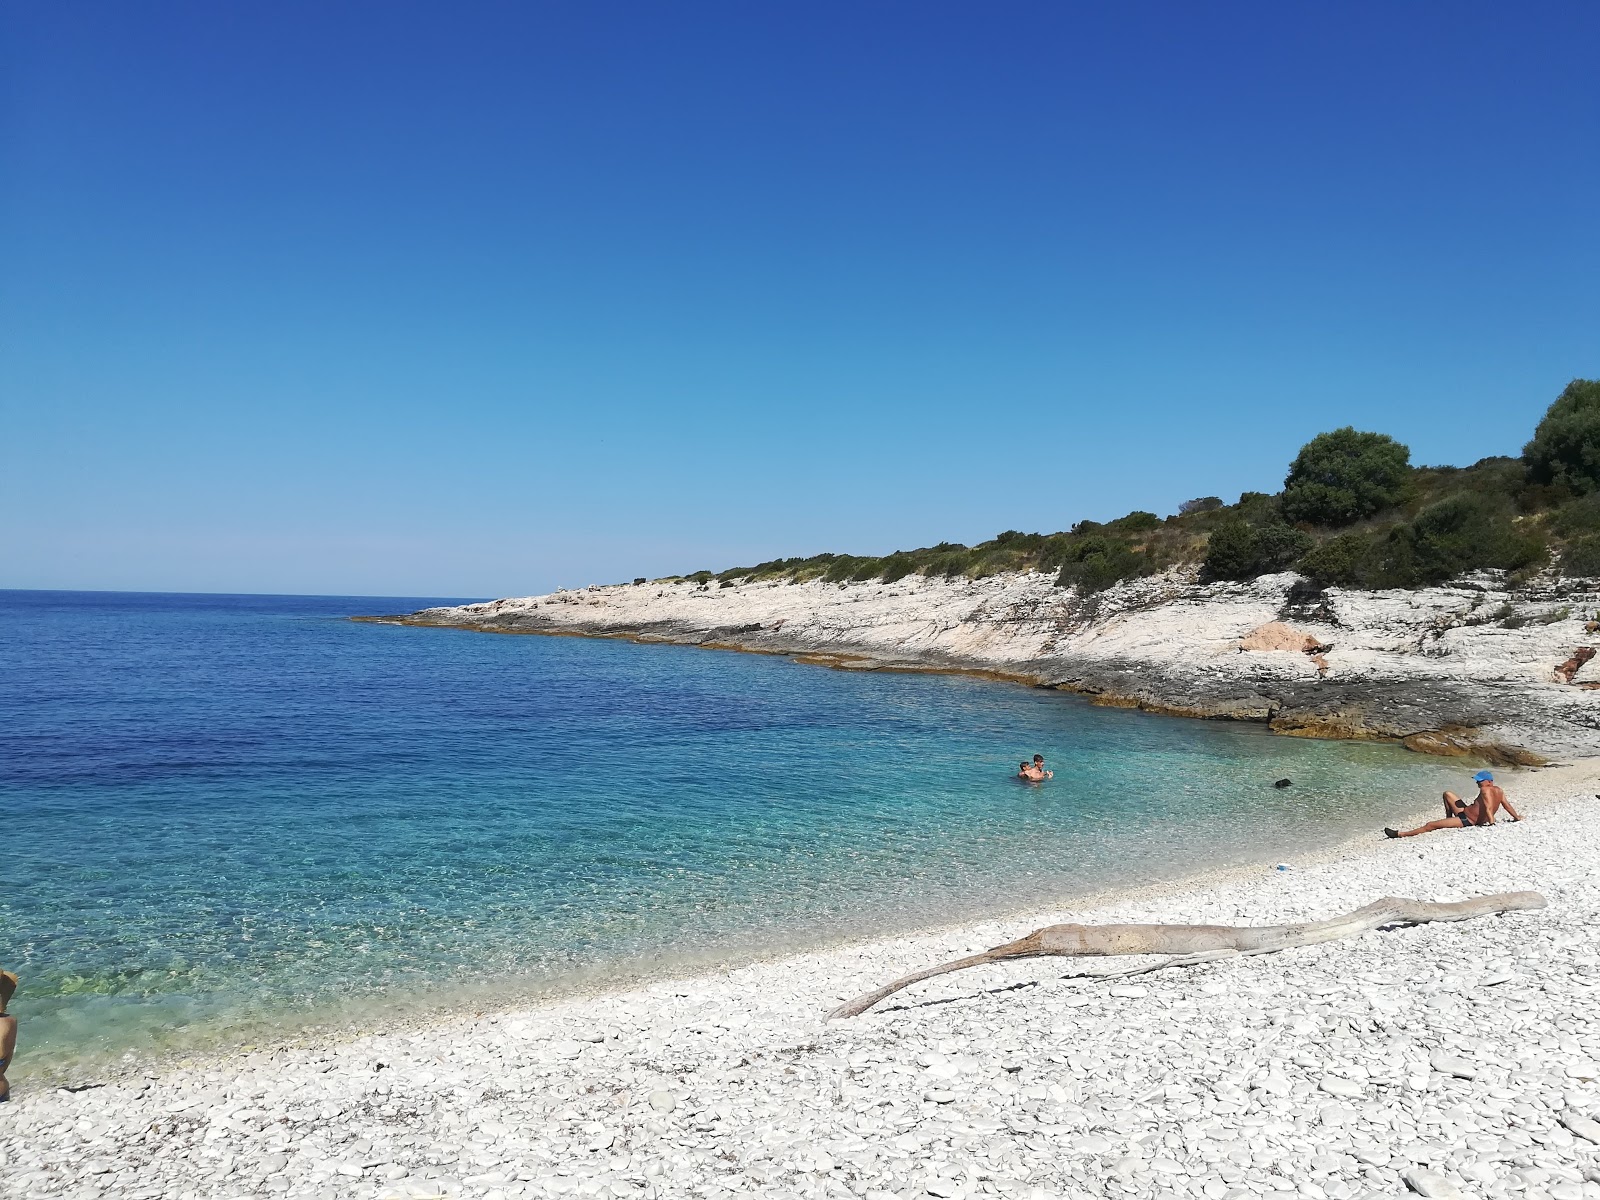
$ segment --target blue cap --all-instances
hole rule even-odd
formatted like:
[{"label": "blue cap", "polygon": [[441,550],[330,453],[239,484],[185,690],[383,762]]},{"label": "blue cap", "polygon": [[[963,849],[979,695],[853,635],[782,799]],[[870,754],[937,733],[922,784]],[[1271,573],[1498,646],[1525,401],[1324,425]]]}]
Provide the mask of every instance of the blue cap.
[{"label": "blue cap", "polygon": [[1486,769],[1475,774],[1473,778],[1475,782],[1493,781],[1493,774]]}]

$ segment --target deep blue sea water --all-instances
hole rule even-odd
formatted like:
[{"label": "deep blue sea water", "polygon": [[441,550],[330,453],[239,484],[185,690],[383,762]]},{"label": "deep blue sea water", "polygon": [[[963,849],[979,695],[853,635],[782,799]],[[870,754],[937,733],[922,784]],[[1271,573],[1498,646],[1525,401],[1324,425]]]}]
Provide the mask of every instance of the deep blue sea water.
[{"label": "deep blue sea water", "polygon": [[[22,1070],[85,1071],[118,1056],[262,1042],[300,1027],[376,1020],[417,1007],[497,1003],[552,989],[940,922],[1231,863],[1272,858],[1372,828],[1435,793],[1461,769],[1387,746],[1280,738],[1255,727],[1100,708],[1059,693],[954,676],[837,672],[773,657],[571,638],[515,637],[352,623],[349,614],[408,611],[437,599],[0,592],[0,964],[21,973]],[[1018,760],[1037,751],[1046,756],[1057,778],[1031,787],[1011,778]]]}]

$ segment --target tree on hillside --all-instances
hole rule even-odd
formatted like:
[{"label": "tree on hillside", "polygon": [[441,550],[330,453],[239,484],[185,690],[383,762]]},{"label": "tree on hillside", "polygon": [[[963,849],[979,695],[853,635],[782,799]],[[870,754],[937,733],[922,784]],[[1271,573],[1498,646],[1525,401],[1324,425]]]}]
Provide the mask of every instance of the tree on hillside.
[{"label": "tree on hillside", "polygon": [[1550,407],[1523,452],[1530,477],[1537,483],[1564,485],[1580,496],[1600,489],[1600,380],[1574,379]]},{"label": "tree on hillside", "polygon": [[1286,476],[1281,510],[1290,521],[1337,527],[1353,523],[1399,503],[1410,471],[1409,448],[1386,435],[1359,431],[1350,426],[1317,435],[1301,449]]}]

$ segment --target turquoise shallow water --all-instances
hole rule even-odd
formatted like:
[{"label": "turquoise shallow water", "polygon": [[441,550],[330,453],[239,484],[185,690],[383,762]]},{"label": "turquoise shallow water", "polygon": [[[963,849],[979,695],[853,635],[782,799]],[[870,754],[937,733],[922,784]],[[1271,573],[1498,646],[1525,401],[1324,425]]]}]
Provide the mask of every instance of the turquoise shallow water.
[{"label": "turquoise shallow water", "polygon": [[[1252,726],[1171,719],[1092,706],[1067,695],[959,677],[835,672],[771,657],[565,638],[508,637],[349,623],[345,615],[420,608],[427,600],[0,592],[0,801],[5,815],[0,895],[0,963],[23,974],[21,1070],[86,1071],[116,1056],[259,1042],[302,1026],[370,1020],[422,1006],[491,1003],[658,968],[744,960],[763,952],[991,913],[1121,883],[1167,878],[1329,843],[1419,805],[1462,771],[1388,746],[1278,738]],[[1057,779],[1031,787],[1010,778],[1018,759],[1043,752]]]}]

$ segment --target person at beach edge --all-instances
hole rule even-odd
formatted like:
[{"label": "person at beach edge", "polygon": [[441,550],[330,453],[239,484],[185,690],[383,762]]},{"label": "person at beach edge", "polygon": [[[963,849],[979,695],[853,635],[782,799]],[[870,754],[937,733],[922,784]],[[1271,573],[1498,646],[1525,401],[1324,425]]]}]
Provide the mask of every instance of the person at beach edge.
[{"label": "person at beach edge", "polygon": [[1493,825],[1500,810],[1504,809],[1515,822],[1523,819],[1496,783],[1491,772],[1483,769],[1473,777],[1480,790],[1472,802],[1464,802],[1452,792],[1443,792],[1444,817],[1405,831],[1385,827],[1384,833],[1387,838],[1411,837],[1428,832]]},{"label": "person at beach edge", "polygon": [[9,1100],[9,1084],[5,1073],[14,1055],[18,1022],[16,1017],[9,1015],[6,1010],[18,984],[18,977],[10,972],[0,970],[0,1103]]}]

